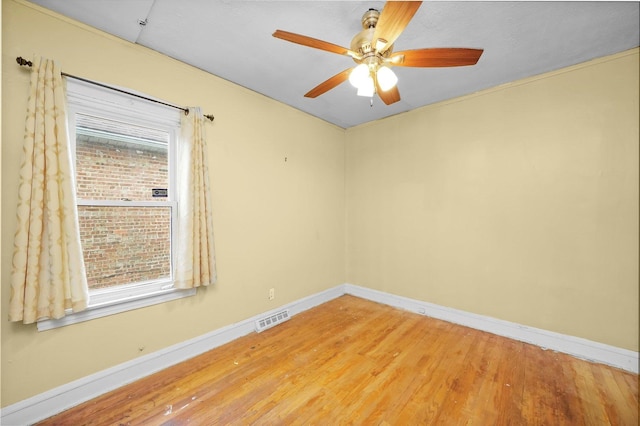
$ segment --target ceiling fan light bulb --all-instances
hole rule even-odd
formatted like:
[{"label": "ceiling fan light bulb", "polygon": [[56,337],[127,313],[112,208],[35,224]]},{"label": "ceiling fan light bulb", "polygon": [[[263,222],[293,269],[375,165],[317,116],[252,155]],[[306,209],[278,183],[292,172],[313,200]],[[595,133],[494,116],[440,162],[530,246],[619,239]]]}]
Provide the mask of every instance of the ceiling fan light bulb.
[{"label": "ceiling fan light bulb", "polygon": [[367,84],[367,78],[369,78],[369,69],[367,65],[363,64],[360,64],[354,68],[351,72],[349,76],[349,82],[355,87],[359,89],[363,85]]},{"label": "ceiling fan light bulb", "polygon": [[357,95],[360,96],[369,97],[373,97],[375,91],[373,79],[370,75],[365,78],[365,83],[359,87],[358,88]]},{"label": "ceiling fan light bulb", "polygon": [[397,83],[398,79],[394,72],[390,68],[383,66],[378,69],[377,74],[378,83],[382,91],[387,91],[394,87]]}]

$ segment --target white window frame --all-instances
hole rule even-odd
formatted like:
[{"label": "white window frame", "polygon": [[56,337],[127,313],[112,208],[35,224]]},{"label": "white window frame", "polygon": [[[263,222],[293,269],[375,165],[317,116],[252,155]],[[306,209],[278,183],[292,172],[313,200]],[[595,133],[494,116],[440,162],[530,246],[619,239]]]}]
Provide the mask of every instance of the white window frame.
[{"label": "white window frame", "polygon": [[[127,206],[131,207],[142,206],[171,207],[172,211],[171,240],[171,277],[175,268],[175,242],[178,238],[176,226],[178,212],[175,163],[180,125],[180,110],[112,90],[78,80],[66,78],[67,89],[68,125],[70,148],[73,160],[72,164],[75,178],[75,157],[76,129],[75,118],[77,113],[96,116],[118,121],[124,121],[135,125],[163,130],[171,136],[168,146],[169,178],[169,198],[165,201],[121,201],[115,200],[95,201],[77,200],[79,205]],[[42,320],[37,323],[38,330],[42,331],[63,326],[194,295],[197,289],[176,289],[171,278],[129,284],[106,288],[90,290],[90,297],[87,310],[75,313],[68,309],[65,317],[56,320],[52,319]]]}]

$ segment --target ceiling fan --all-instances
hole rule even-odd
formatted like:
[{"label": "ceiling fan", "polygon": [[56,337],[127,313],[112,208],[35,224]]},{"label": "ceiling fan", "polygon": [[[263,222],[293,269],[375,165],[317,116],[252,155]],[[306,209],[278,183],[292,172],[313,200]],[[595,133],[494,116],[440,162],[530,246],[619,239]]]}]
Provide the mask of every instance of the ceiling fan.
[{"label": "ceiling fan", "polygon": [[314,98],[332,89],[347,80],[358,89],[358,95],[372,97],[377,93],[385,104],[389,105],[401,100],[397,85],[397,77],[390,68],[394,66],[411,67],[446,67],[476,65],[484,49],[460,48],[426,48],[393,52],[393,44],[406,27],[422,3],[421,1],[388,1],[381,12],[370,8],[362,17],[362,30],[353,38],[349,49],[321,40],[277,29],[273,36],[287,41],[314,48],[351,57],[358,65],[345,70],[324,81],[303,96]]}]

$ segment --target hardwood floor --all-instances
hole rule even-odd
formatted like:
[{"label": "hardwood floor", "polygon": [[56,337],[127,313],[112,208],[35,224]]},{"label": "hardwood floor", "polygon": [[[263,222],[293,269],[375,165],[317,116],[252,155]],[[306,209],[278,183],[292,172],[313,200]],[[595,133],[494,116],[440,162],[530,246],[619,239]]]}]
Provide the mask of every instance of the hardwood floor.
[{"label": "hardwood floor", "polygon": [[576,359],[567,355],[353,297],[345,296],[295,316],[291,320],[259,334],[254,333],[168,369],[100,397],[40,423],[44,425],[151,425],[282,424],[463,425],[638,425],[638,376],[621,370]]}]

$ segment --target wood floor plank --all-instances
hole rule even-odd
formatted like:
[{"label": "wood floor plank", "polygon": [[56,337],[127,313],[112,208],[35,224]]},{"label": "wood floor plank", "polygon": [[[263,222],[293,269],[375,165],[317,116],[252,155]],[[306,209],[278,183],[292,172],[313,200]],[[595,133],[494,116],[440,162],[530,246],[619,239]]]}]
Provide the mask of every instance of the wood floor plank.
[{"label": "wood floor plank", "polygon": [[536,424],[545,425],[550,424],[559,425],[563,425],[567,424],[562,416],[561,412],[562,408],[559,403],[557,392],[558,388],[556,381],[557,377],[555,357],[553,351],[546,351],[540,348],[528,345],[525,349],[525,383],[523,400],[523,404],[525,408],[523,412],[524,417],[527,424]]},{"label": "wood floor plank", "polygon": [[495,420],[495,425],[521,424],[525,424],[520,409],[524,387],[524,365],[518,360],[522,357],[524,343],[506,339],[498,339],[499,351],[497,362],[499,366],[494,377],[497,386],[491,404],[496,407],[501,407]]},{"label": "wood floor plank", "polygon": [[437,404],[438,410],[437,414],[429,420],[435,423],[440,422],[442,418],[448,418],[460,423],[465,419],[473,417],[477,418],[477,413],[475,408],[478,404],[479,399],[488,396],[481,393],[481,386],[486,379],[485,360],[483,355],[487,355],[491,350],[490,342],[480,336],[474,336],[474,340],[469,346],[469,351],[467,352],[461,365],[455,367],[459,374],[447,374],[443,383],[447,391],[446,398]]},{"label": "wood floor plank", "polygon": [[560,384],[563,386],[564,396],[567,401],[565,411],[570,411],[570,415],[569,419],[572,424],[579,425],[589,424],[588,418],[589,407],[585,411],[583,404],[582,396],[580,395],[577,380],[577,370],[572,368],[571,357],[560,359],[560,365],[562,377]]},{"label": "wood floor plank", "polygon": [[[397,420],[398,424],[429,424],[439,416],[440,408],[445,400],[449,397],[450,389],[449,385],[456,380],[458,372],[465,370],[469,371],[473,370],[466,360],[467,355],[478,342],[466,329],[452,326],[439,342],[438,349],[434,352],[425,347],[425,352],[419,365],[420,373],[418,387],[412,395],[408,403],[402,410]],[[465,399],[470,395],[464,395]]]},{"label": "wood floor plank", "polygon": [[345,424],[408,425],[418,424],[495,425],[638,425],[638,376],[618,369],[573,358],[567,355],[350,296],[344,296],[294,316],[288,321],[261,333],[253,333],[201,355],[114,391],[39,423],[45,425],[179,425],[256,424],[260,425]]},{"label": "wood floor plank", "polygon": [[[462,410],[460,414],[467,414],[463,417],[459,417],[461,421],[471,418],[478,421],[483,424],[495,424],[498,416],[498,408],[495,404],[495,398],[503,389],[496,381],[496,376],[498,371],[501,366],[499,363],[501,346],[499,344],[500,339],[496,336],[488,336],[488,339],[482,339],[482,344],[475,347],[472,354],[474,359],[479,360],[477,370],[473,375],[474,379],[468,393],[475,396],[467,399],[468,404],[465,406],[466,410]],[[449,410],[445,407],[441,412],[441,416],[449,417],[448,412],[454,410]],[[502,406],[498,407],[502,410]]]},{"label": "wood floor plank", "polygon": [[[635,417],[630,412],[631,407],[627,404],[627,400],[619,388],[612,376],[612,371],[605,369],[595,368],[591,366],[594,378],[598,386],[600,398],[604,403],[603,405],[608,418],[611,424],[631,424]],[[635,404],[637,410],[637,401]],[[635,420],[637,423],[637,414]]]},{"label": "wood floor plank", "polygon": [[584,424],[610,424],[609,420],[601,400],[601,395],[597,388],[597,384],[589,364],[585,362],[581,363],[574,363],[566,368],[572,368],[575,373],[575,387],[578,398],[580,402],[581,413],[584,420]]}]

